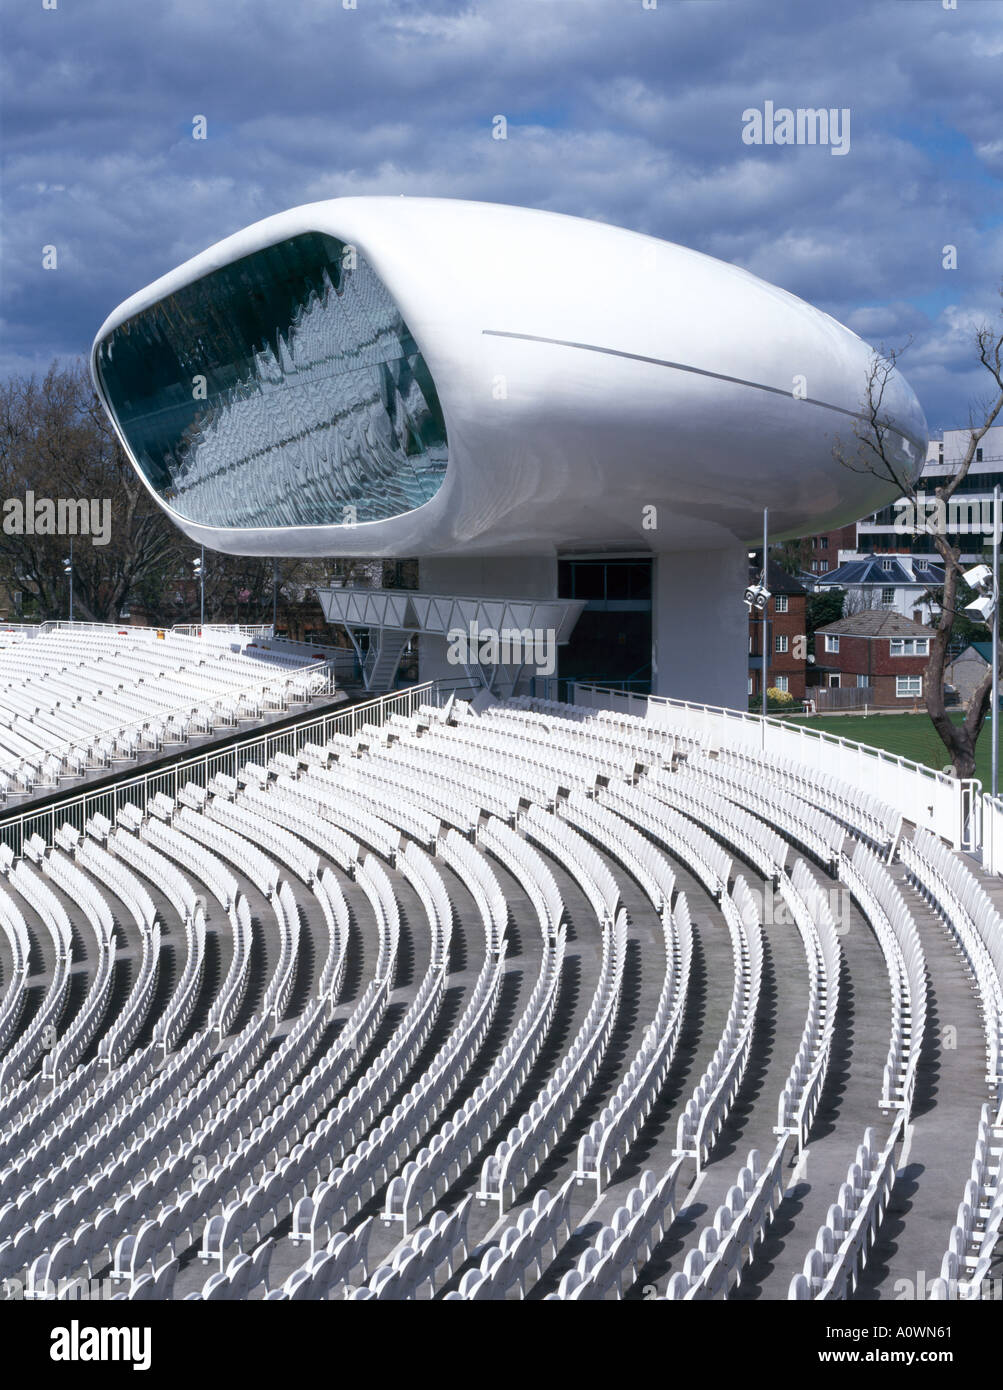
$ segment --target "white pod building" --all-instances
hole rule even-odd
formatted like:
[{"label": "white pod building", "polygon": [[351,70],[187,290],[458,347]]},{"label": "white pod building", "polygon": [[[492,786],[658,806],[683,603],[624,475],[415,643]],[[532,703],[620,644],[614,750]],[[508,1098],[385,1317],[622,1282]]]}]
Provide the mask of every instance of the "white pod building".
[{"label": "white pod building", "polygon": [[[740,269],[679,246],[607,225],[540,211],[452,200],[372,197],[314,203],[265,219],[218,243],[122,303],[99,330],[91,355],[95,386],[133,463],[158,502],[193,542],[245,555],[420,557],[421,594],[512,604],[566,602],[570,622],[584,608],[614,634],[621,614],[647,612],[647,629],[632,618],[626,643],[609,636],[622,668],[648,659],[651,690],[712,703],[744,704],[748,646],[744,596],[748,547],[758,541],[766,506],[773,538],[836,527],[892,500],[894,489],[843,466],[832,455],[837,438],[852,450],[874,353],[834,319]],[[884,393],[884,414],[901,471],[918,473],[926,454],[927,422],[907,382],[895,371]],[[442,626],[427,626],[428,605],[392,619],[421,632],[422,676],[457,675]],[[601,623],[586,665],[605,662]],[[577,669],[579,679],[613,677],[613,671]],[[586,597],[568,592],[581,568]]]}]

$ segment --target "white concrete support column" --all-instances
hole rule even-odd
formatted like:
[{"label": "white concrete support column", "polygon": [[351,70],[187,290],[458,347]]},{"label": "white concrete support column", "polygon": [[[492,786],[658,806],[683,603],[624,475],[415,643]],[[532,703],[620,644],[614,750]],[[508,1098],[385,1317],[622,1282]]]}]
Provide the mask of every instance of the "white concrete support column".
[{"label": "white concrete support column", "polygon": [[748,656],[748,613],[743,600],[748,581],[748,546],[736,544],[726,549],[665,553],[655,556],[653,580],[653,693],[696,702],[745,709],[747,705]]},{"label": "white concrete support column", "polygon": [[[423,557],[419,563],[419,588],[422,592],[468,597],[557,598],[557,556],[520,556],[497,557]],[[438,679],[454,681],[465,677],[464,667],[448,662],[446,639],[423,635],[419,639],[419,672],[421,680]],[[505,667],[499,671],[494,689],[501,696],[528,691],[533,670]]]}]

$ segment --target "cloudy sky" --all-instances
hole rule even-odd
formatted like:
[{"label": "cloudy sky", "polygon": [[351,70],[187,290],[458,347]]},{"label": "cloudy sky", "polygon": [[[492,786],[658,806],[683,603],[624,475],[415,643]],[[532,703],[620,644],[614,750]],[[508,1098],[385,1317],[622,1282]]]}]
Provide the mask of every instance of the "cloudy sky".
[{"label": "cloudy sky", "polygon": [[[676,241],[745,267],[820,306],[876,345],[908,347],[902,366],[925,406],[932,432],[963,423],[986,387],[972,364],[972,326],[999,319],[1003,255],[1003,0],[878,0],[469,0],[325,0],[0,0],[3,79],[2,327],[0,372],[41,370],[54,358],[86,353],[103,318],[123,298],[209,244],[256,219],[305,201],[362,193],[453,196],[526,205],[608,221]],[[743,143],[743,111],[775,106],[849,109],[850,149]],[[56,246],[58,269],[43,269],[45,246]],[[192,139],[196,116],[206,117],[207,139]],[[498,115],[507,121],[507,140],[492,138]],[[947,246],[956,247],[957,268],[943,267]]]}]

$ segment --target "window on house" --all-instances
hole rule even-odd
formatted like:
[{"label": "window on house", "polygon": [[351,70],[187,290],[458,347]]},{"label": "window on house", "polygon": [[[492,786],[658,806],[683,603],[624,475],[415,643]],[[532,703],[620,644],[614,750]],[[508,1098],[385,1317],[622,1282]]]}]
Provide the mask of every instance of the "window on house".
[{"label": "window on house", "polygon": [[787,675],[779,675],[775,677],[775,684],[776,688],[782,691],[788,691],[788,683],[789,679]]},{"label": "window on house", "polygon": [[819,538],[819,544],[821,549],[828,549],[828,537],[824,535]]},{"label": "window on house", "polygon": [[929,638],[892,638],[890,642],[890,656],[929,656]]},{"label": "window on house", "polygon": [[870,682],[867,675],[861,675],[857,674],[856,681],[857,688],[865,688],[869,686]]},{"label": "window on house", "polygon": [[976,450],[976,462],[981,463],[983,462],[983,450],[980,446]]},{"label": "window on house", "polygon": [[881,566],[883,570],[890,571],[894,565],[894,559],[886,558],[882,559]]},{"label": "window on house", "polygon": [[892,587],[884,587],[882,590],[882,596],[881,600],[883,605],[893,605],[895,600],[895,589]]},{"label": "window on house", "polygon": [[838,635],[825,634],[825,651],[828,653],[838,653],[840,649],[839,644],[840,639]]},{"label": "window on house", "polygon": [[838,688],[840,685],[840,675],[837,673],[830,673],[828,679],[829,688]]},{"label": "window on house", "polygon": [[778,634],[775,638],[775,653],[787,653],[789,640],[787,635],[782,635]]},{"label": "window on house", "polygon": [[896,676],[896,698],[902,698],[922,695],[922,676],[917,675],[913,676]]},{"label": "window on house", "polygon": [[748,694],[752,696],[753,690],[753,677],[750,675],[748,678]]},{"label": "window on house", "polygon": [[784,594],[775,596],[775,611],[778,613],[786,613],[788,610],[788,596]]}]

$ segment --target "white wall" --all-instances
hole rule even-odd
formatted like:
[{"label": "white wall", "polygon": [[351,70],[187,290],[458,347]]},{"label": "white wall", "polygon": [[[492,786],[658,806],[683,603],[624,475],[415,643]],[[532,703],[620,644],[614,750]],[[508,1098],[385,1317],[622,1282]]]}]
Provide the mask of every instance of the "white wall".
[{"label": "white wall", "polygon": [[653,694],[735,708],[747,707],[748,658],[748,611],[743,600],[748,581],[748,547],[736,544],[728,549],[661,554],[655,558],[653,590]]}]

